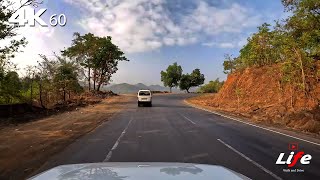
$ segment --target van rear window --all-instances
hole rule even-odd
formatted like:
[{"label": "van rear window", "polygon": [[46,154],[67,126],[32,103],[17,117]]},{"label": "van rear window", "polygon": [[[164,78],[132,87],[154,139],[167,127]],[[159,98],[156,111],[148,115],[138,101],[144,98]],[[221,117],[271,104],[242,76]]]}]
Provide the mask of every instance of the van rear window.
[{"label": "van rear window", "polygon": [[150,91],[140,91],[139,94],[141,96],[150,96]]}]

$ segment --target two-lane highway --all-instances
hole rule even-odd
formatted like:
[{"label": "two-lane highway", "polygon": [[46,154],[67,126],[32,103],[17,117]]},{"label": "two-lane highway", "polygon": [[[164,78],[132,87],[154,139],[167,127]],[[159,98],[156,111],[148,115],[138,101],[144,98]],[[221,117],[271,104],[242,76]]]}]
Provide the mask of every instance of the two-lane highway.
[{"label": "two-lane highway", "polygon": [[[320,179],[320,146],[288,136],[283,135],[223,117],[215,114],[194,108],[187,105],[183,102],[184,99],[193,95],[181,94],[174,94],[170,95],[156,95],[153,99],[153,107],[138,107],[136,102],[129,103],[127,109],[115,116],[112,120],[101,125],[93,132],[84,136],[66,148],[66,149],[50,159],[40,170],[41,171],[63,164],[102,162],[183,162],[220,165],[228,168],[245,175],[253,179]],[[294,142],[299,143],[299,149],[312,156],[311,164],[307,165],[302,165],[298,162],[294,169],[304,169],[303,173],[283,172],[283,169],[288,169],[286,165],[276,165],[275,163],[280,153],[285,152],[287,157],[290,152],[288,149],[288,144]]]}]

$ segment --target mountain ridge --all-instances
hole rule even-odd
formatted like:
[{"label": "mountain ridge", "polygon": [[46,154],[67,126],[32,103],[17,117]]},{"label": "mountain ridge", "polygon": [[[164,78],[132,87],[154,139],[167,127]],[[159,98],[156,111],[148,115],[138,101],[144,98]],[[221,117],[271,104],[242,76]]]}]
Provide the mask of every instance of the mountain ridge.
[{"label": "mountain ridge", "polygon": [[[167,87],[166,87],[159,85],[151,85],[149,86],[142,83],[132,84],[125,83],[122,83],[118,84],[114,84],[103,88],[103,90],[110,90],[114,92],[115,93],[121,94],[130,93],[135,93],[139,91],[141,89],[148,89],[154,91],[169,91],[171,90]],[[173,88],[172,91],[176,93],[179,92],[183,92],[176,88]]]}]

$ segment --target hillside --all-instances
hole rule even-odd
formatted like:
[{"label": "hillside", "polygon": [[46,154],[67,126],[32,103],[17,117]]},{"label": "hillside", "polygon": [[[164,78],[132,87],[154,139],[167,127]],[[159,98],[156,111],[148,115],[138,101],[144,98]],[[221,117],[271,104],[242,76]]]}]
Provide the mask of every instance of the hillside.
[{"label": "hillside", "polygon": [[[125,83],[120,83],[122,84],[114,84],[110,86],[103,88],[105,90],[110,90],[116,93],[121,94],[132,93],[136,93],[141,89],[148,89],[154,91],[167,91],[171,90],[169,88],[158,85],[152,85],[148,86],[142,83],[140,83],[133,85]],[[172,91],[176,93],[180,92],[182,92],[178,89],[173,88]]]},{"label": "hillside", "polygon": [[218,94],[200,97],[192,100],[195,103],[214,108],[214,109],[232,113],[244,116],[259,122],[281,125],[292,128],[316,133],[320,133],[320,110],[319,106],[320,98],[320,81],[313,78],[307,79],[307,84],[311,85],[310,88],[306,94],[299,88],[294,88],[289,84],[281,84],[281,77],[279,74],[279,67],[274,65],[260,68],[248,68],[242,72],[233,73],[229,75],[224,85]]}]

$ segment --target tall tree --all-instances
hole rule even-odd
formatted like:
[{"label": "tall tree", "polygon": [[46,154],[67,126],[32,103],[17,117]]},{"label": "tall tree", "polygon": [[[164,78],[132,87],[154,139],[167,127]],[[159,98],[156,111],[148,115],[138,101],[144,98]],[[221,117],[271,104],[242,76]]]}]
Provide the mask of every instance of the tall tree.
[{"label": "tall tree", "polygon": [[62,55],[67,57],[74,58],[85,68],[87,68],[87,72],[88,88],[89,92],[91,89],[91,71],[93,60],[95,54],[94,54],[97,48],[97,37],[94,36],[94,34],[90,33],[83,35],[83,36],[76,32],[75,34],[74,32],[74,38],[72,41],[72,45],[68,48],[63,51],[62,50]]},{"label": "tall tree", "polygon": [[182,75],[179,85],[179,86],[181,90],[186,90],[189,94],[189,90],[191,87],[195,87],[199,86],[203,84],[205,80],[204,74],[201,74],[200,69],[196,69],[190,74],[186,74]]},{"label": "tall tree", "polygon": [[59,63],[55,75],[54,73],[53,81],[55,85],[55,89],[56,87],[60,92],[62,91],[63,100],[65,103],[66,99],[66,94],[69,93],[69,98],[72,91],[73,92],[77,92],[81,91],[81,87],[78,82],[78,69],[77,64],[74,63],[74,62],[66,60],[66,58],[58,57]]},{"label": "tall tree", "polygon": [[181,78],[182,76],[182,71],[183,71],[181,66],[176,63],[178,62],[176,62],[171,65],[170,64],[166,70],[167,71],[161,71],[161,80],[164,84],[165,87],[169,87],[170,88],[170,92],[172,92],[172,88],[178,86]]},{"label": "tall tree", "polygon": [[282,0],[283,3],[287,11],[291,12],[292,16],[288,17],[285,21],[285,27],[292,37],[303,46],[304,49],[308,56],[312,57],[313,59],[320,60],[320,0]]},{"label": "tall tree", "polygon": [[179,86],[180,90],[186,90],[189,94],[189,90],[192,86],[192,81],[191,77],[192,78],[190,74],[183,74],[180,81]]},{"label": "tall tree", "polygon": [[99,91],[102,84],[109,82],[112,74],[113,74],[118,70],[117,67],[119,61],[128,61],[123,52],[119,48],[119,47],[113,44],[111,37],[98,37],[93,34],[89,33],[82,36],[78,33],[74,33],[74,39],[71,46],[62,52],[63,55],[71,58],[75,58],[84,68],[87,68],[87,78],[90,91],[91,89],[91,77],[93,77],[94,89],[96,91],[96,83],[98,80],[98,85],[97,90]]},{"label": "tall tree", "polygon": [[124,52],[121,51],[119,47],[112,43],[112,38],[110,36],[106,37],[98,38],[97,42],[98,46],[93,58],[94,78],[94,82],[98,82],[98,85],[96,89],[98,92],[103,84],[108,84],[110,81],[112,75],[117,72],[118,68],[118,62],[121,61],[130,61],[125,57]]}]

